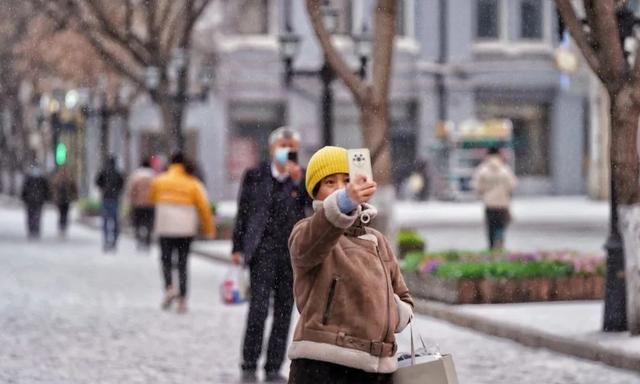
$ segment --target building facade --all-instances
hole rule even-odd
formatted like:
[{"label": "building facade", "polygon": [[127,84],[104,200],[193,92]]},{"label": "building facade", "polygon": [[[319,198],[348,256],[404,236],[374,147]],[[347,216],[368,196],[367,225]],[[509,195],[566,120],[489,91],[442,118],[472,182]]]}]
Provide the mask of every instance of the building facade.
[{"label": "building facade", "polygon": [[[585,194],[589,147],[589,78],[581,70],[570,76],[564,75],[556,68],[557,18],[552,0],[398,0],[399,8],[391,94],[391,128],[389,136],[393,154],[394,180],[398,184],[409,175],[416,159],[430,159],[438,125],[442,120],[457,124],[469,119],[507,118],[513,122],[514,168],[521,181],[518,194]],[[193,104],[188,111],[185,124],[189,153],[197,159],[204,172],[208,189],[214,199],[235,199],[243,170],[268,156],[267,139],[270,130],[286,124],[302,131],[302,161],[321,145],[321,84],[318,78],[296,78],[288,89],[283,82],[284,66],[280,57],[278,37],[287,21],[301,38],[301,49],[294,62],[295,69],[319,69],[324,59],[307,18],[304,1],[259,0],[235,8],[213,7],[207,20],[216,25],[215,32],[207,32],[199,38],[216,56],[215,84],[206,103]],[[375,0],[334,1],[341,14],[334,42],[356,70],[358,61],[353,52],[353,37],[365,26],[371,29]],[[362,146],[358,112],[346,87],[336,80],[333,86],[335,91],[334,128],[335,144],[351,147]],[[132,150],[135,159],[148,153],[160,128],[159,113],[153,105],[141,100],[131,112]]]}]

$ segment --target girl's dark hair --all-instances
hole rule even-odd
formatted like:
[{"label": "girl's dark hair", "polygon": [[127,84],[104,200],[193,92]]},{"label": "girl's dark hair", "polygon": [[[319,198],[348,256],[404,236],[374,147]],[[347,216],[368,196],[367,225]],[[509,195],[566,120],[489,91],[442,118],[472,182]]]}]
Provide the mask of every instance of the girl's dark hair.
[{"label": "girl's dark hair", "polygon": [[185,162],[185,157],[183,153],[181,152],[177,152],[172,155],[170,161],[171,164],[184,164]]},{"label": "girl's dark hair", "polygon": [[314,198],[315,198],[315,197],[319,191],[321,184],[322,183],[317,183],[313,189],[312,194]]}]

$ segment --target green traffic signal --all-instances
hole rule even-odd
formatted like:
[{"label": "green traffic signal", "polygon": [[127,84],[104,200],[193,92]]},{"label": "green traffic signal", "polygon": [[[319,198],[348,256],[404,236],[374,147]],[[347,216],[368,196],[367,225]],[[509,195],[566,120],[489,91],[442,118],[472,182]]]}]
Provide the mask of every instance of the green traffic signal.
[{"label": "green traffic signal", "polygon": [[64,165],[67,159],[67,148],[65,144],[63,143],[58,143],[56,147],[55,157],[55,161],[58,166]]}]

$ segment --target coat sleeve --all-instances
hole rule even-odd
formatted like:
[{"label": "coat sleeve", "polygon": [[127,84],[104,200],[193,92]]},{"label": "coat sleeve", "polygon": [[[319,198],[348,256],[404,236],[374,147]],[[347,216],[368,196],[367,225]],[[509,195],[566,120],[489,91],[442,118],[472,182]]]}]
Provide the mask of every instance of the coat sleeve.
[{"label": "coat sleeve", "polygon": [[96,177],[95,182],[96,186],[97,186],[102,189],[103,187],[104,189],[104,173],[101,171]]},{"label": "coat sleeve", "polygon": [[482,180],[482,169],[480,165],[474,172],[472,176],[471,185],[472,188],[476,193],[481,194],[484,192],[484,188]]},{"label": "coat sleeve", "polygon": [[386,239],[381,236],[386,251],[391,258],[393,260],[389,269],[394,294],[394,298],[398,311],[398,323],[395,329],[396,333],[402,332],[406,326],[410,323],[413,317],[413,309],[414,303],[405,282],[400,268],[394,253]]},{"label": "coat sleeve", "polygon": [[158,180],[156,179],[152,181],[149,191],[149,195],[148,198],[151,204],[153,205],[157,204],[158,195],[157,190],[157,186]]},{"label": "coat sleeve", "polygon": [[323,203],[323,207],[318,210],[309,218],[300,222],[295,226],[289,239],[289,248],[293,267],[300,271],[307,271],[322,263],[329,255],[346,229],[353,225],[360,214],[361,209],[360,207],[350,215],[343,214],[339,209],[337,202],[337,192],[333,192]]},{"label": "coat sleeve", "polygon": [[232,252],[243,252],[244,248],[244,238],[250,213],[250,204],[254,188],[255,190],[255,183],[253,175],[253,171],[250,170],[245,172],[240,188],[237,209],[236,221],[234,227],[232,242]]},{"label": "coat sleeve", "polygon": [[196,181],[195,190],[195,201],[197,210],[202,224],[203,232],[207,235],[211,236],[215,236],[215,221],[211,212],[209,201],[204,186],[200,181]]},{"label": "coat sleeve", "polygon": [[508,187],[511,194],[515,189],[517,185],[517,179],[515,175],[511,169],[509,168],[507,168],[507,175]]}]

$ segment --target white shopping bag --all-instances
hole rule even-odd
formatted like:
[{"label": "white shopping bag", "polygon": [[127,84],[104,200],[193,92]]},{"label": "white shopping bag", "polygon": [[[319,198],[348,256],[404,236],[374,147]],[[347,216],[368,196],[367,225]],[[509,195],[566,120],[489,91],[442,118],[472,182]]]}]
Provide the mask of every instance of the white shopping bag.
[{"label": "white shopping bag", "polygon": [[423,344],[423,352],[416,353],[414,344],[413,325],[413,320],[410,324],[411,336],[411,351],[410,358],[399,360],[398,365],[398,369],[393,375],[393,384],[458,384],[458,380],[456,374],[452,356],[447,354],[441,355],[438,353],[427,353],[426,348]]}]

